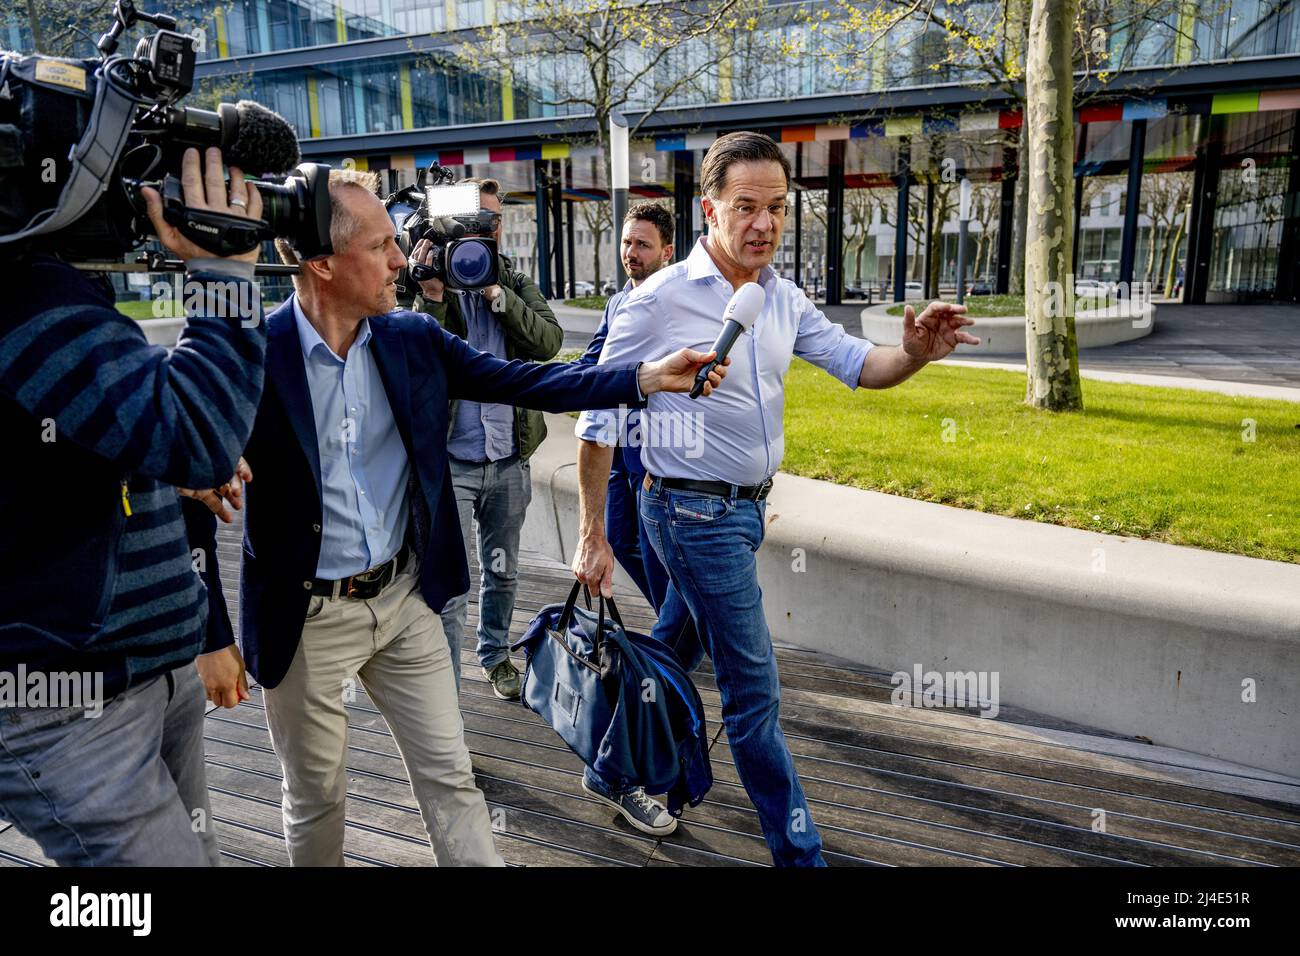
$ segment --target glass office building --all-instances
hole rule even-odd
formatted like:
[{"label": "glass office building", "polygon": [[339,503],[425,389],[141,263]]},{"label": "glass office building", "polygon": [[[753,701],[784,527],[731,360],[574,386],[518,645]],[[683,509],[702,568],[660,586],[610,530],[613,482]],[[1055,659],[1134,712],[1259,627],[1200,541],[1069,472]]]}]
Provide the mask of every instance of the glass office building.
[{"label": "glass office building", "polygon": [[[815,28],[823,7],[833,27],[839,5],[768,3],[759,19],[684,45],[651,69],[623,108],[635,121],[673,78],[688,76],[643,125],[630,157],[634,195],[671,201],[680,218],[679,246],[699,233],[697,170],[704,150],[719,132],[761,128],[783,144],[796,170],[798,211],[778,260],[782,270],[834,300],[865,286],[887,294],[903,282],[920,282],[929,294],[955,281],[955,170],[976,184],[971,277],[1005,289],[1010,265],[1010,218],[1015,198],[1020,107],[967,57],[945,55],[947,40],[933,25],[894,29],[886,42],[852,58],[835,55],[832,28]],[[518,6],[492,0],[180,0],[166,7],[201,39],[198,96],[258,99],[294,123],[308,158],[375,168],[394,189],[430,160],[503,180],[511,200],[511,250],[550,286],[601,277],[595,245],[610,239],[588,206],[608,199],[606,160],[594,149],[588,109],[567,95],[587,83],[584,64],[574,55],[534,53],[513,58],[506,69],[490,55],[485,27],[518,20]],[[1108,280],[1146,281],[1191,302],[1300,298],[1300,0],[1167,0],[1129,28],[1104,31],[1098,41],[1116,75],[1100,86],[1082,77],[1076,128],[1077,275]],[[33,47],[24,6],[0,18],[0,43],[19,50]],[[946,10],[970,23],[1001,15],[1001,3],[967,2]],[[625,69],[640,70],[649,54],[634,42],[619,52]]]}]

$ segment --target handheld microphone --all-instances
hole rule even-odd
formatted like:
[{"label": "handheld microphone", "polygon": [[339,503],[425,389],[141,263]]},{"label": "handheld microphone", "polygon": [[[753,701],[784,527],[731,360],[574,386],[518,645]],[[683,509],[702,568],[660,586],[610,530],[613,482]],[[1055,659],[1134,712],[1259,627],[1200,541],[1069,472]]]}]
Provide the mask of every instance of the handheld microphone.
[{"label": "handheld microphone", "polygon": [[697,373],[694,385],[689,394],[691,399],[699,399],[710,372],[724,360],[740,334],[751,327],[765,305],[766,295],[761,286],[753,282],[747,282],[734,292],[724,311],[724,325],[710,351],[716,351],[716,357]]}]

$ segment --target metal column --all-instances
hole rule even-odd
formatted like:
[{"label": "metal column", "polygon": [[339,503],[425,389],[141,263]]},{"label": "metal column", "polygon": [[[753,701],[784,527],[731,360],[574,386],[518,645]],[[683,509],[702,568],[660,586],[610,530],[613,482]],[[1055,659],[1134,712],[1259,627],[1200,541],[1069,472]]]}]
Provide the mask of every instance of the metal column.
[{"label": "metal column", "polygon": [[566,217],[568,280],[565,292],[566,296],[571,297],[576,296],[576,268],[575,245],[575,231],[574,220],[576,205],[573,200],[565,200]]},{"label": "metal column", "polygon": [[803,269],[802,258],[802,196],[803,192],[799,185],[803,172],[803,143],[796,143],[795,175],[794,220],[794,263],[793,282],[802,289],[802,273]]},{"label": "metal column", "polygon": [[694,243],[693,211],[695,186],[694,150],[681,150],[673,152],[674,172],[674,214],[675,218],[674,259],[683,259],[688,256]]},{"label": "metal column", "polygon": [[899,142],[897,178],[898,188],[896,204],[896,225],[894,273],[894,301],[899,302],[905,301],[906,295],[907,229],[910,181],[910,137],[901,137]]},{"label": "metal column", "polygon": [[935,187],[933,181],[928,181],[926,185],[925,204],[925,233],[924,238],[925,246],[922,287],[924,300],[932,300],[938,298],[938,290],[931,287],[931,273],[935,251],[932,247],[935,194]]},{"label": "metal column", "polygon": [[1300,113],[1297,113],[1293,134],[1292,156],[1287,191],[1284,200],[1282,233],[1279,254],[1277,280],[1275,286],[1275,297],[1280,301],[1300,301]]},{"label": "metal column", "polygon": [[550,230],[548,198],[548,187],[549,179],[546,172],[546,163],[541,160],[534,160],[536,236],[536,278],[542,295],[548,299],[553,298],[551,278],[549,248]]},{"label": "metal column", "polygon": [[998,240],[995,276],[995,293],[1005,295],[1009,290],[1009,284],[1015,212],[1015,193],[1018,183],[1018,178],[1007,178],[1008,168],[1004,150],[1003,178],[1001,182],[1001,192],[998,225]]},{"label": "metal column", "polygon": [[842,304],[843,275],[844,191],[844,164],[845,140],[833,140],[829,144],[828,169],[826,270],[827,276],[826,303],[829,307]]},{"label": "metal column", "polygon": [[1195,164],[1190,228],[1188,238],[1188,258],[1186,264],[1183,302],[1188,303],[1205,304],[1208,289],[1215,206],[1217,202],[1219,171],[1222,157],[1225,120],[1223,115],[1210,116],[1206,139],[1198,149]]},{"label": "metal column", "polygon": [[1122,297],[1127,297],[1132,288],[1140,206],[1147,119],[1133,120],[1132,127],[1124,223],[1122,236],[1119,280]]},{"label": "metal column", "polygon": [[1073,225],[1072,272],[1077,275],[1079,261],[1084,178],[1080,171],[1086,155],[1089,124],[1081,123],[1076,145],[1076,151],[1074,167]]},{"label": "metal column", "polygon": [[553,288],[557,298],[564,298],[564,265],[563,194],[562,161],[556,159],[553,163],[551,206],[553,218],[554,242],[552,259],[554,263],[554,279]]}]

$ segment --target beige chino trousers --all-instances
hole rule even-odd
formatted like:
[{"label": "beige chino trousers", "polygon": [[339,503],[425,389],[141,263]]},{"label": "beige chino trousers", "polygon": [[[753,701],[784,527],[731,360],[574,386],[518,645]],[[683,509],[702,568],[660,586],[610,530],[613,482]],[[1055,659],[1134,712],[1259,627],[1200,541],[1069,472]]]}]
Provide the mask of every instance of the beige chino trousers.
[{"label": "beige chino trousers", "polygon": [[418,560],[372,600],[312,597],[298,650],[286,677],[276,688],[263,691],[272,744],[284,770],[282,805],[285,837],[292,866],[342,866],[347,782],[346,764],[348,721],[346,704],[354,699],[358,680],[387,722],[402,757],[438,865],[504,865],[493,844],[491,825],[484,797],[476,785],[464,734],[448,644],[438,615],[429,609],[418,588]]}]

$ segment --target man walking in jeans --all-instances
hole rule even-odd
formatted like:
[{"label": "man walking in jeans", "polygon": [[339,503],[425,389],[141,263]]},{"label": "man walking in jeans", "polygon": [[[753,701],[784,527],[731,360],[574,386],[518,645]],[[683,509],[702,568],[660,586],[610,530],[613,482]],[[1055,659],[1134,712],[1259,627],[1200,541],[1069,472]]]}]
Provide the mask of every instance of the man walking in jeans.
[{"label": "man walking in jeans", "polygon": [[[469,549],[474,522],[478,526],[477,543],[481,574],[477,652],[480,664],[497,698],[519,699],[521,676],[509,658],[509,632],[517,588],[519,538],[532,492],[528,459],[547,434],[542,412],[507,405],[463,400],[452,402],[447,448],[464,542]],[[500,358],[546,361],[556,356],[563,342],[563,330],[534,282],[502,256],[499,261],[501,283],[480,291],[456,291],[449,295],[437,278],[424,282],[412,308],[433,315],[446,330],[466,340],[472,347]],[[459,649],[465,639],[468,593],[452,598],[440,614],[451,652],[457,687],[460,679]],[[492,238],[500,242],[500,183],[490,179],[466,179],[479,186],[481,208],[498,214]],[[413,251],[413,260],[425,261],[431,245],[425,239]]]},{"label": "man walking in jeans", "polygon": [[[642,463],[648,468],[639,505],[645,533],[672,580],[653,635],[673,647],[687,668],[694,668],[707,652],[713,660],[728,740],[740,779],[758,811],[762,829],[776,865],[822,866],[821,842],[779,724],[779,682],[772,642],[763,612],[755,556],[763,539],[766,497],[783,455],[783,380],[793,354],[825,369],[849,387],[886,388],[905,380],[926,364],[949,354],[958,342],[979,342],[961,329],[971,323],[962,307],[933,303],[918,317],[907,307],[901,346],[879,348],[831,323],[792,282],[777,277],[770,267],[787,211],[790,165],[778,145],[762,133],[740,132],[720,137],[707,153],[701,168],[701,204],[710,228],[686,260],[665,268],[629,294],[613,318],[600,363],[652,359],[682,345],[708,348],[722,328],[722,313],[734,291],[749,282],[759,283],[767,296],[762,313],[732,347],[729,385],[706,403],[679,396],[651,396],[648,414],[698,423],[704,431],[703,454],[693,458],[685,448],[643,444]],[[596,441],[602,416],[585,413],[580,422],[580,437]],[[681,630],[682,604],[696,623],[695,632]],[[612,461],[613,447],[596,449]]]},{"label": "man walking in jeans", "polygon": [[[621,434],[606,436],[619,444],[611,468],[601,455],[593,455],[596,442],[579,441],[577,455],[579,486],[580,536],[572,567],[580,579],[598,578],[601,594],[612,595],[613,564],[616,559],[656,611],[661,609],[670,578],[652,548],[642,540],[638,500],[645,472],[640,459],[640,440],[634,440],[641,412],[632,409]],[[609,331],[609,322],[627,295],[672,261],[675,224],[672,213],[657,203],[646,201],[631,205],[623,223],[620,254],[629,279],[624,288],[609,299],[601,323],[579,363],[597,364]],[[589,766],[584,772],[582,788],[593,797],[615,808],[629,824],[645,833],[660,836],[674,832],[678,820],[639,786],[621,790],[605,782]],[[681,626],[694,627],[688,615]],[[607,418],[607,427],[615,423]]]}]

